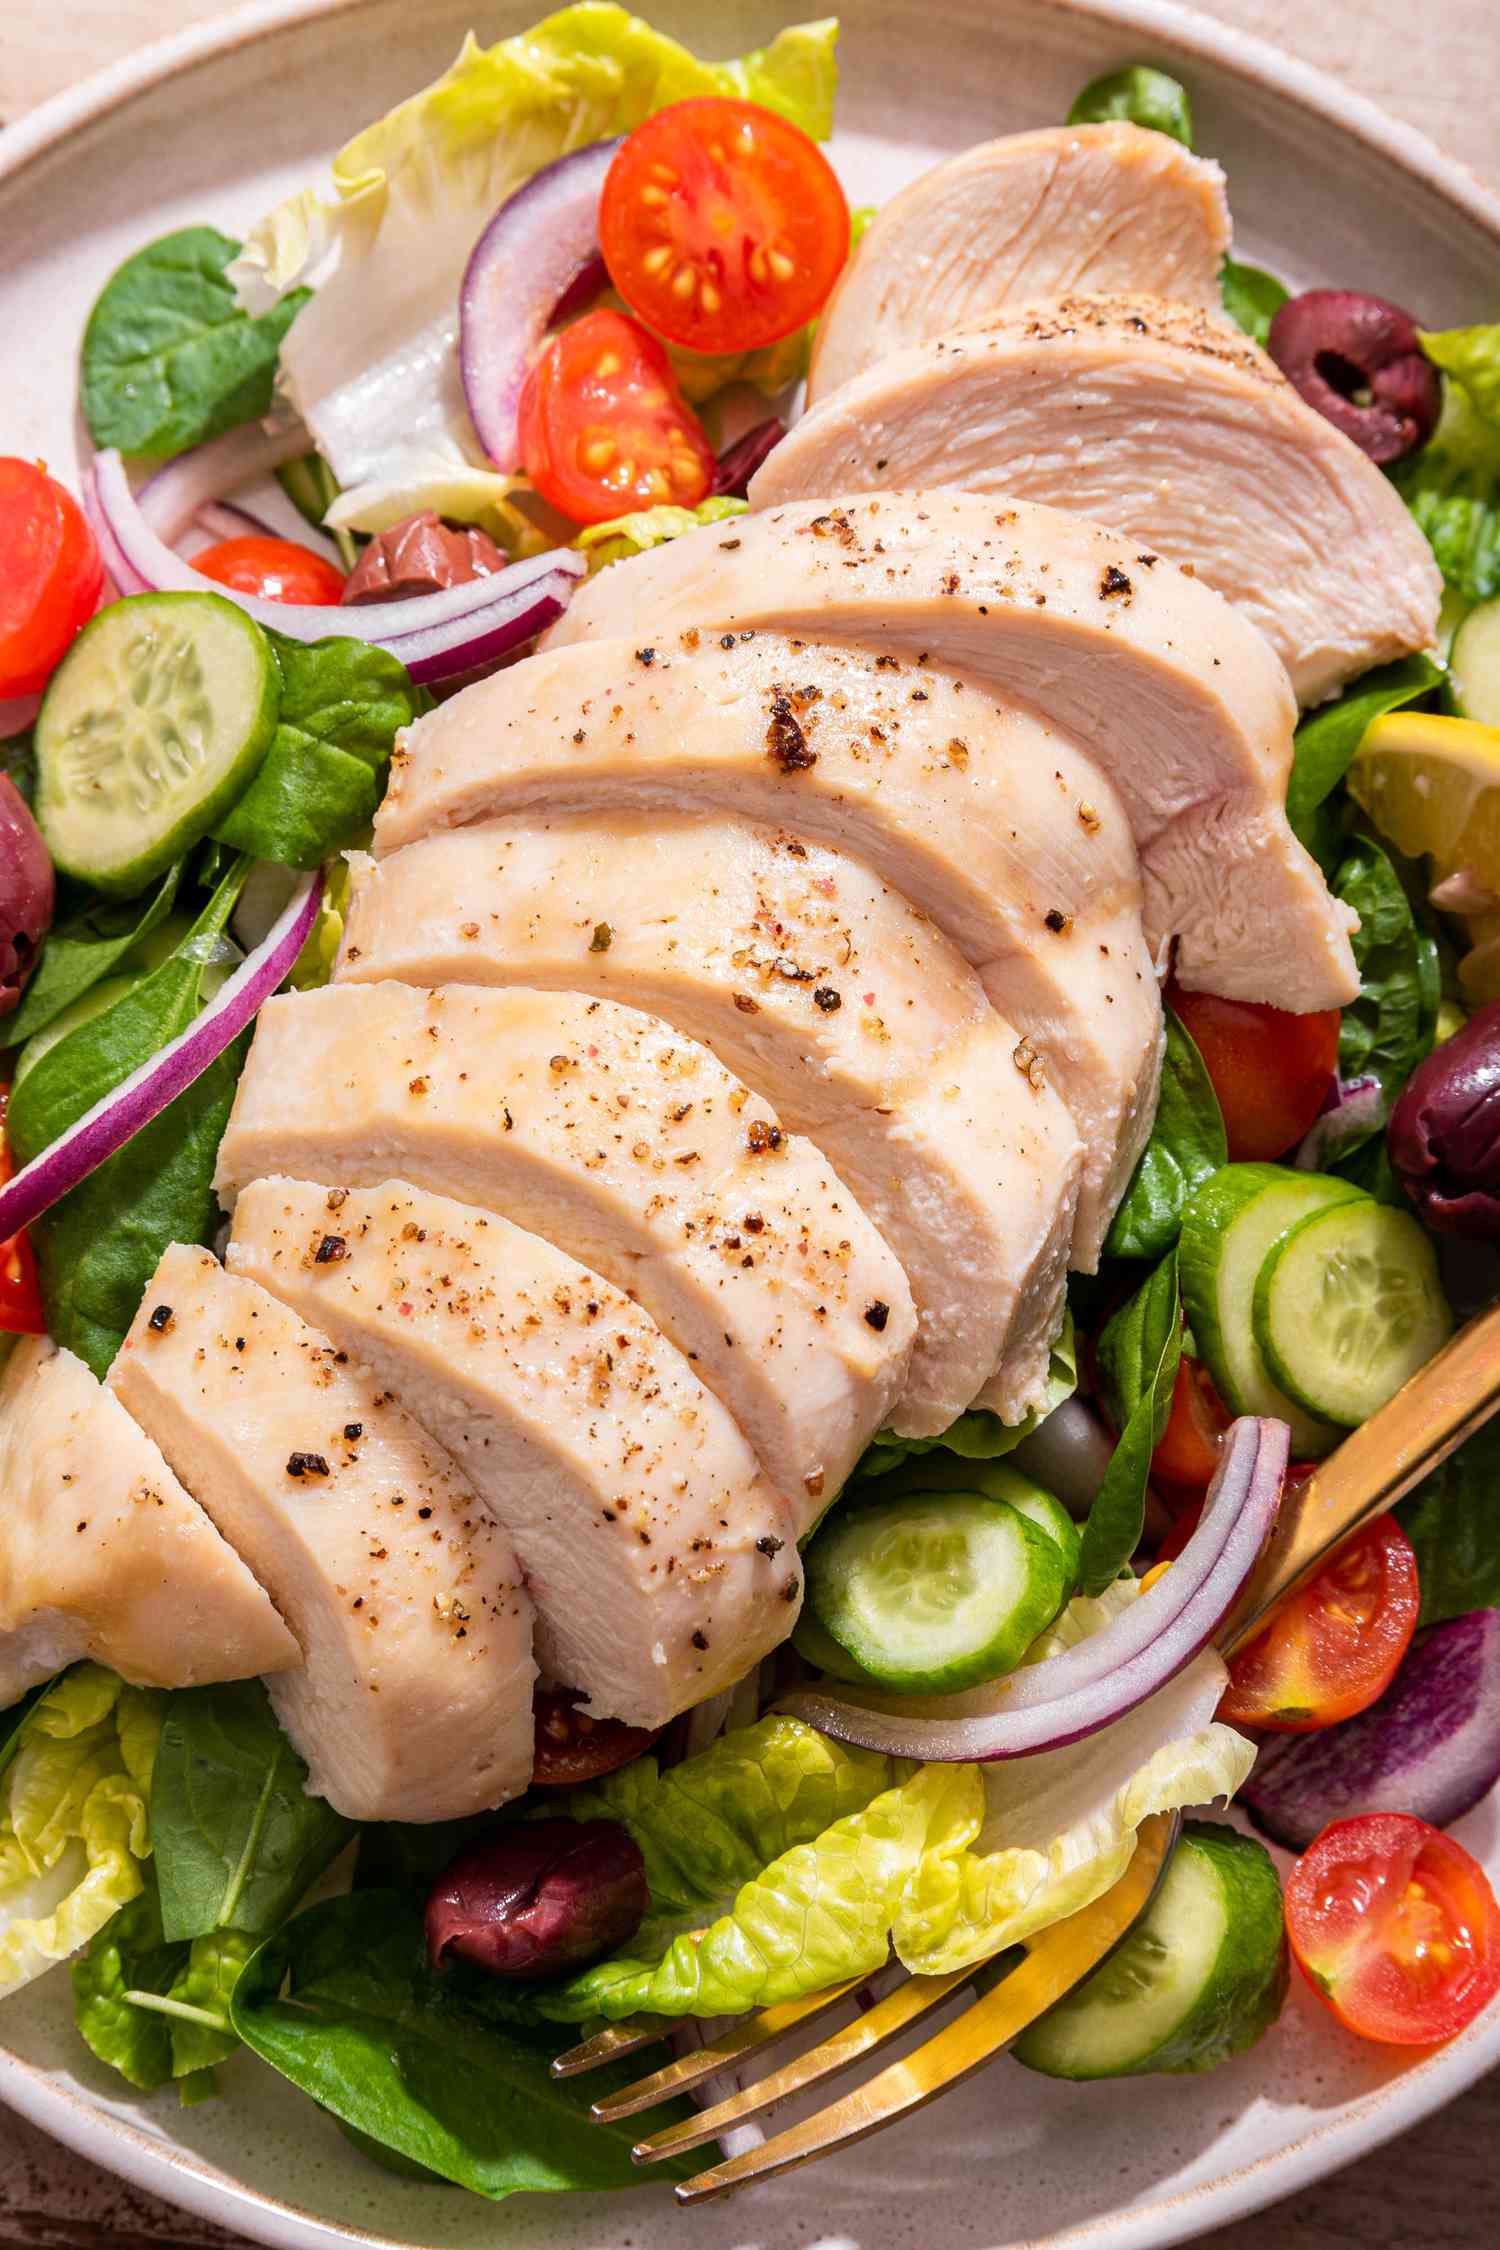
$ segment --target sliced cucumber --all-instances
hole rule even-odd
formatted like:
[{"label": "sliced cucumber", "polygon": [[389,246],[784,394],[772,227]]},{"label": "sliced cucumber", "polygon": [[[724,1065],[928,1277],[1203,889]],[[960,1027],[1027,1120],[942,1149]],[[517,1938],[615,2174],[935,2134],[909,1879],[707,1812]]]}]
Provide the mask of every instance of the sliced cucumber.
[{"label": "sliced cucumber", "polygon": [[1454,636],[1450,652],[1447,697],[1457,715],[1486,725],[1500,726],[1500,597],[1478,605],[1462,620]]},{"label": "sliced cucumber", "polygon": [[1280,1885],[1266,1849],[1224,1825],[1189,1823],[1152,1902],[1128,1935],[1100,1967],[1021,2035],[1012,2052],[1028,2067],[1055,2077],[1084,2080],[1157,2072],[1205,2071],[1251,2046],[1278,2017],[1288,1985]]},{"label": "sliced cucumber", "polygon": [[792,1635],[792,1645],[803,1659],[818,1672],[845,1683],[872,1686],[879,1684],[859,1666],[820,1623],[809,1607],[804,1604]]},{"label": "sliced cucumber", "polygon": [[1336,1426],[1314,1417],[1275,1384],[1256,1341],[1253,1323],[1254,1290],[1259,1271],[1278,1240],[1309,1213],[1362,1198],[1361,1191],[1345,1180],[1268,1164],[1247,1163],[1225,1166],[1191,1196],[1183,1212],[1179,1267],[1186,1318],[1220,1395],[1234,1413],[1278,1417],[1291,1425],[1293,1455],[1305,1459],[1319,1458],[1333,1449],[1342,1433]]},{"label": "sliced cucumber", "polygon": [[1058,1612],[1066,1593],[1065,1567],[1060,1547],[1008,1504],[970,1491],[899,1496],[834,1513],[805,1554],[807,1601],[817,1622],[869,1679],[887,1688],[918,1694],[955,1692],[1011,1670]]},{"label": "sliced cucumber", "polygon": [[1082,1530],[1059,1501],[1030,1478],[1004,1461],[967,1460],[951,1454],[937,1452],[911,1459],[892,1475],[892,1488],[903,1493],[929,1491],[968,1491],[1008,1503],[1058,1545],[1063,1555],[1068,1593],[1076,1584],[1081,1560]]},{"label": "sliced cucumber", "polygon": [[271,744],[279,709],[280,677],[270,642],[252,618],[228,599],[212,594],[168,593],[137,596],[108,605],[85,627],[51,680],[36,723],[37,819],[58,869],[111,895],[136,895],[212,828],[245,789]]},{"label": "sliced cucumber", "polygon": [[1309,1412],[1354,1428],[1374,1414],[1441,1346],[1453,1328],[1430,1241],[1409,1213],[1362,1199],[1331,1207],[1305,1217],[1271,1249],[1257,1279],[1253,1304],[1254,1337],[1274,1379]]}]

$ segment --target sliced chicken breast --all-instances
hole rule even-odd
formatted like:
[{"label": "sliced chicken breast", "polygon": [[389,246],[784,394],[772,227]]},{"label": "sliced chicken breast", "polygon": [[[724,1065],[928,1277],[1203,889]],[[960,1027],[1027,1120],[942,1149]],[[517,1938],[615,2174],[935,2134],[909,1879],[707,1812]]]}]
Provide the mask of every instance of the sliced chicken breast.
[{"label": "sliced chicken breast", "polygon": [[[493,823],[439,835],[355,871],[338,980],[510,984],[624,996],[712,1050],[778,1112],[782,1124],[813,1139],[896,1253],[908,1277],[919,1320],[909,1377],[893,1426],[920,1435],[944,1429],[996,1371],[1017,1414],[1039,1395],[1061,1308],[1081,1153],[1071,1117],[1019,1033],[993,1012],[974,973],[928,920],[857,863],[791,836],[733,820],[668,820],[626,814]],[[778,1126],[752,1104],[743,1116],[748,1148],[773,1174],[781,1160]]]},{"label": "sliced chicken breast", "polygon": [[609,1283],[509,1221],[399,1182],[350,1191],[278,1178],[253,1184],[240,1195],[227,1259],[232,1273],[254,1280],[316,1325],[447,1448],[513,1541],[536,1612],[536,1657],[548,1675],[585,1691],[591,1713],[655,1727],[737,1680],[793,1628],[802,1586],[793,1511],[765,1480],[733,1420],[644,1313]]},{"label": "sliced chicken breast", "polygon": [[1132,824],[1145,880],[1145,931],[1153,950],[1176,940],[1176,972],[1183,985],[1307,1012],[1345,1003],[1359,987],[1348,935],[1355,918],[1331,897],[1316,864],[1292,834],[1283,807],[1297,710],[1285,670],[1259,631],[1203,582],[1130,539],[1050,508],[948,490],[796,503],[689,534],[585,585],[546,638],[551,647],[635,633],[646,615],[659,642],[693,627],[773,632],[931,659],[1017,699],[1074,740],[1113,780]]},{"label": "sliced chicken breast", "polygon": [[0,1381],[0,1485],[5,1503],[0,1525],[0,1709],[83,1657],[108,1666],[135,1685],[174,1688],[280,1672],[301,1662],[300,1649],[260,1586],[182,1486],[153,1442],[80,1360],[41,1337],[19,1341]]},{"label": "sliced chicken breast", "polygon": [[836,1492],[902,1391],[916,1323],[902,1267],[823,1157],[806,1139],[786,1134],[772,1168],[748,1144],[744,1116],[751,1095],[705,1048],[635,1009],[567,993],[447,987],[430,992],[386,983],[340,985],[274,1000],[263,1010],[220,1152],[217,1187],[227,1208],[245,1183],[274,1172],[359,1187],[398,1177],[501,1213],[551,1241],[637,1299],[733,1414],[778,1490],[801,1492],[809,1475]]},{"label": "sliced chicken breast", "polygon": [[1035,130],[975,146],[925,172],[877,211],[819,320],[809,384],[809,400],[818,400],[886,355],[1014,305],[1079,291],[1146,289],[1210,311],[1220,305],[1219,269],[1232,239],[1223,176],[1218,164],[1195,156],[1170,137],[1123,121]]},{"label": "sliced chicken breast", "polygon": [[228,1274],[207,1250],[174,1245],[165,1252],[107,1380],[260,1581],[270,1589],[302,1648],[303,1666],[267,1682],[278,1720],[310,1769],[310,1786],[350,1819],[419,1822],[462,1817],[500,1805],[528,1787],[532,1768],[532,1610],[509,1542],[460,1473],[365,1372],[249,1278]]},{"label": "sliced chicken breast", "polygon": [[503,814],[579,810],[746,815],[855,855],[938,925],[976,969],[995,1008],[1028,1037],[1070,1111],[1084,1145],[1073,1259],[1091,1269],[1151,1125],[1161,1021],[1157,983],[1140,928],[1141,883],[1133,839],[1118,796],[1097,765],[1057,730],[939,666],[770,634],[719,637],[694,631],[648,650],[617,640],[544,652],[456,697],[409,731],[376,825],[375,850],[386,853],[425,834]]},{"label": "sliced chicken breast", "polygon": [[751,486],[755,507],[842,492],[947,485],[1055,505],[1132,535],[1200,576],[1259,626],[1288,669],[1300,703],[1318,703],[1365,669],[1434,643],[1442,582],[1428,543],[1390,482],[1345,434],[1306,404],[1265,353],[1224,321],[1158,296],[1077,296],[1011,310],[971,331],[951,333],[888,356],[823,400],[773,452]]}]

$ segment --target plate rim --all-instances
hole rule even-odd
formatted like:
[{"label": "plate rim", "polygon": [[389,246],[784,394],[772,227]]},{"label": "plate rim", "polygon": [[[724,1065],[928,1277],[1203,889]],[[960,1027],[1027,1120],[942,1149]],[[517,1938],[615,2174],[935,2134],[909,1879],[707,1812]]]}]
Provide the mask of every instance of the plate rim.
[{"label": "plate rim", "polygon": [[[1163,2250],[1212,2226],[1250,2215],[1412,2128],[1500,2062],[1500,2012],[1492,2010],[1455,2041],[1416,2056],[1407,2067],[1282,2148],[1179,2191],[1095,2217],[1029,2244],[1026,2250]],[[1058,14],[1163,45],[1274,93],[1320,123],[1331,122],[1488,234],[1500,254],[1500,196],[1420,131],[1317,68],[1300,62],[1258,35],[1192,13],[1176,0],[1035,0]],[[357,2246],[357,2250],[413,2250],[412,2240],[341,2223],[244,2183],[218,2165],[147,2130],[0,2044],[0,2101],[80,2155],[201,2218],[232,2222],[248,2236],[271,2245]],[[0,188],[10,184],[93,125],[167,83],[235,53],[389,0],[252,0],[227,14],[156,40],[40,105],[0,135]]]}]

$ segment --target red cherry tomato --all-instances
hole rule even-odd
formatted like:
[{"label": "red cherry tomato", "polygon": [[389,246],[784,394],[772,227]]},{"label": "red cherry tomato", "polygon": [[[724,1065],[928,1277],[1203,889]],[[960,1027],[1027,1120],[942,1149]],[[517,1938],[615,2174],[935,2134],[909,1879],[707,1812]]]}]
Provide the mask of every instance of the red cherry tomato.
[{"label": "red cherry tomato", "polygon": [[[46,1321],[34,1257],[27,1235],[23,1232],[0,1244],[0,1332],[11,1334],[46,1334]],[[14,1175],[8,1139],[4,1132],[4,1117],[11,1089],[0,1085],[0,1187]]]},{"label": "red cherry tomato", "polygon": [[849,255],[850,216],[839,180],[815,144],[797,126],[753,102],[704,97],[671,105],[650,117],[624,141],[607,174],[600,205],[600,243],[610,276],[621,296],[653,329],[677,344],[707,353],[737,352],[770,344],[802,327],[821,309]]},{"label": "red cherry tomato", "polygon": [[1206,993],[1182,991],[1173,983],[1165,995],[1199,1049],[1223,1112],[1230,1161],[1273,1160],[1297,1145],[1323,1107],[1336,1066],[1340,1015],[1337,1009],[1304,1015]]},{"label": "red cherry tomato", "polygon": [[1500,1989],[1500,1908],[1483,1869],[1458,1842],[1421,1819],[1403,1814],[1375,1813],[1333,1823],[1304,1852],[1287,1878],[1284,1900],[1286,1925],[1292,1952],[1320,2000],[1349,2031],[1368,2039],[1398,2045],[1428,2045],[1451,2038],[1473,2021]]},{"label": "red cherry tomato", "polygon": [[1222,1440],[1231,1419],[1202,1363],[1184,1354],[1179,1362],[1167,1425],[1152,1457],[1151,1480],[1185,1492],[1203,1492],[1217,1469]]},{"label": "red cherry tomato", "polygon": [[98,603],[103,584],[103,566],[97,542],[76,500],[39,465],[16,457],[0,457],[0,699],[20,698],[38,693]]},{"label": "red cherry tomato", "polygon": [[519,437],[526,472],[544,498],[574,522],[589,524],[660,504],[695,507],[711,490],[716,461],[702,429],[680,394],[664,347],[634,321],[612,310],[597,310],[564,329],[548,342],[526,378],[518,408]]},{"label": "red cherry tomato", "polygon": [[661,1730],[630,1727],[616,1719],[596,1719],[578,1709],[582,1691],[560,1687],[536,1689],[534,1696],[535,1740],[533,1786],[568,1787],[594,1780],[626,1764],[649,1748]]},{"label": "red cherry tomato", "polygon": [[1268,1625],[1230,1662],[1230,1685],[1218,1711],[1226,1721],[1279,1732],[1309,1732],[1349,1718],[1376,1701],[1391,1681],[1416,1629],[1421,1597],[1415,1555],[1403,1531],[1389,1516],[1382,1516],[1348,1538],[1305,1588],[1275,1610]]},{"label": "red cherry tomato", "polygon": [[335,606],[341,601],[345,578],[332,563],[298,543],[270,536],[248,535],[219,542],[191,555],[192,567],[221,585],[272,601],[302,605]]}]

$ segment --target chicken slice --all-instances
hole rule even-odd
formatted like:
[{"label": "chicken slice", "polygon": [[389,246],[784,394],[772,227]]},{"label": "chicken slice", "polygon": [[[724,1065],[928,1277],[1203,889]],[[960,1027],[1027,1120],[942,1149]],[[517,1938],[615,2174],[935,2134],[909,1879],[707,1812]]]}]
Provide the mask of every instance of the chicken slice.
[{"label": "chicken slice", "polygon": [[208,1251],[175,1245],[165,1252],[107,1380],[259,1580],[271,1589],[303,1652],[303,1667],[267,1682],[279,1722],[309,1767],[311,1787],[350,1819],[421,1822],[462,1817],[505,1803],[529,1786],[532,1764],[533,1612],[509,1544],[452,1462],[334,1345],[248,1278],[227,1273]]},{"label": "chicken slice", "polygon": [[[919,1435],[943,1430],[997,1371],[1003,1396],[1018,1415],[1040,1395],[1061,1308],[1081,1153],[1070,1115],[1015,1031],[993,1012],[974,973],[928,920],[857,863],[793,837],[732,820],[671,820],[626,814],[500,822],[438,835],[355,871],[339,980],[511,984],[624,996],[708,1047],[778,1112],[782,1124],[814,1140],[902,1262],[917,1309],[919,1329],[895,1428]],[[750,1151],[774,1173],[782,1146],[777,1124],[754,1108],[743,1118]]]},{"label": "chicken slice", "polygon": [[375,850],[387,852],[432,831],[517,812],[610,811],[731,814],[776,824],[856,856],[938,925],[976,969],[995,1009],[1028,1036],[1071,1113],[1085,1148],[1072,1259],[1091,1270],[1152,1123],[1161,1021],[1157,983],[1140,928],[1140,872],[1129,825],[1112,784],[1067,737],[936,665],[768,634],[721,639],[694,632],[646,652],[619,640],[544,652],[454,698],[410,730],[376,823]]},{"label": "chicken slice", "polygon": [[1283,808],[1297,711],[1285,669],[1255,627],[1201,581],[1132,540],[1052,508],[944,489],[795,504],[690,533],[586,584],[546,638],[551,647],[628,634],[648,615],[658,641],[694,627],[776,632],[930,658],[1027,704],[1091,755],[1116,784],[1135,836],[1145,882],[1144,928],[1153,951],[1176,940],[1176,972],[1183,985],[1306,1012],[1344,1004],[1359,988],[1348,932],[1356,918],[1330,896],[1318,867],[1292,833]]},{"label": "chicken slice", "polygon": [[925,172],[882,207],[870,224],[819,320],[807,395],[817,400],[893,351],[975,322],[1004,307],[1079,291],[1146,289],[1209,311],[1220,306],[1219,270],[1232,239],[1222,171],[1167,136],[1123,121],[1035,130],[977,145]]},{"label": "chicken slice", "polygon": [[908,1288],[896,1258],[814,1146],[789,1134],[770,1169],[746,1142],[747,1091],[706,1049],[635,1009],[570,994],[455,986],[427,992],[388,983],[336,986],[272,1000],[262,1012],[219,1157],[217,1189],[227,1208],[246,1182],[273,1173],[367,1187],[394,1177],[498,1211],[551,1241],[637,1299],[730,1410],[779,1490],[800,1492],[810,1474],[836,1492],[901,1392],[916,1324]]},{"label": "chicken slice", "polygon": [[537,1660],[550,1676],[583,1690],[593,1714],[655,1727],[737,1680],[795,1625],[802,1585],[793,1512],[765,1480],[733,1420],[644,1313],[609,1283],[509,1221],[399,1182],[350,1191],[277,1178],[251,1184],[239,1197],[227,1264],[314,1322],[446,1446],[514,1543],[535,1608]]},{"label": "chicken slice", "polygon": [[967,333],[950,333],[890,355],[823,400],[774,451],[753,482],[755,507],[841,492],[950,485],[1055,505],[1125,532],[1196,572],[1258,625],[1286,666],[1302,704],[1319,703],[1357,673],[1434,642],[1442,584],[1430,547],[1390,482],[1345,434],[1306,404],[1265,353],[1226,323],[1187,306],[1145,295],[1078,296],[1012,310]]},{"label": "chicken slice", "polygon": [[297,1644],[259,1585],[179,1482],[155,1445],[80,1360],[42,1337],[19,1341],[0,1381],[0,1485],[6,1500],[0,1543],[0,1709],[83,1657],[108,1666],[136,1686],[185,1687],[282,1671],[301,1662]]}]

